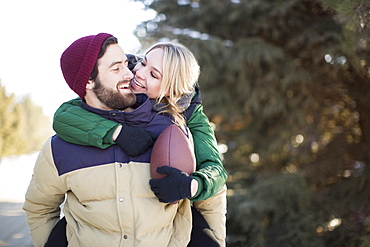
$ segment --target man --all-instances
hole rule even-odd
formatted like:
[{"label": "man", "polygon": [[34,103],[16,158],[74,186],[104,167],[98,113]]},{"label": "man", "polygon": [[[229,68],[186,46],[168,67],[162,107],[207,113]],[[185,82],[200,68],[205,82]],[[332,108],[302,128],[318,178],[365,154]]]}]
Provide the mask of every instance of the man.
[{"label": "man", "polygon": [[[131,157],[118,146],[114,145],[106,149],[77,145],[66,142],[55,135],[45,143],[36,162],[33,176],[26,194],[24,208],[35,246],[42,246],[46,243],[50,233],[60,218],[60,204],[65,200],[64,213],[67,224],[67,237],[69,246],[185,246],[189,242],[191,227],[191,213],[189,200],[183,200],[178,204],[161,204],[149,187],[150,174],[149,170],[150,150],[136,157]],[[84,37],[75,41],[66,49],[61,58],[61,66],[64,77],[69,86],[84,100],[82,107],[104,117],[126,125],[134,125],[157,136],[172,122],[167,116],[152,111],[152,104],[146,95],[140,94],[135,96],[129,89],[129,82],[133,76],[127,66],[127,57],[117,43],[117,39],[109,34],[101,33],[97,35]]]}]

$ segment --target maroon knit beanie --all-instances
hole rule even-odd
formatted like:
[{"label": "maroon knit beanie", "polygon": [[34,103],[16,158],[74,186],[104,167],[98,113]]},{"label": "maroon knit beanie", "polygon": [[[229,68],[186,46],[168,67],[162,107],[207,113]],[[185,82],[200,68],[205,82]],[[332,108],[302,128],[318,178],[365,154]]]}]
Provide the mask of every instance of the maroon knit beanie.
[{"label": "maroon knit beanie", "polygon": [[108,38],[113,36],[111,34],[103,33],[98,33],[100,34],[83,37],[73,42],[63,53],[60,60],[62,72],[65,79],[70,88],[76,93],[78,94],[81,99],[84,99],[86,89],[86,85],[97,61],[99,53],[103,43]]}]

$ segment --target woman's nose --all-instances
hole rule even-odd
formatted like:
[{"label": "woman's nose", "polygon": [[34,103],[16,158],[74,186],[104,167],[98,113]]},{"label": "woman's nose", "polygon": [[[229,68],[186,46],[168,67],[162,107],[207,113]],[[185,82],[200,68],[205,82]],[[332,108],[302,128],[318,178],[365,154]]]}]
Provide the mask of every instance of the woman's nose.
[{"label": "woman's nose", "polygon": [[134,75],[139,78],[141,79],[145,78],[143,76],[143,69],[142,69],[135,67],[134,71]]}]

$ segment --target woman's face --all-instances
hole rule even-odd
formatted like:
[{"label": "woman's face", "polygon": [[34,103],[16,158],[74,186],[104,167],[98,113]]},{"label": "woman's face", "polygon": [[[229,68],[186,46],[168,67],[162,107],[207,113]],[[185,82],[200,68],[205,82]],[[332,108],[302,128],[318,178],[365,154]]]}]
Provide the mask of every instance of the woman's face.
[{"label": "woman's face", "polygon": [[134,77],[130,85],[131,89],[134,93],[143,93],[147,94],[149,98],[154,99],[158,97],[161,83],[163,76],[163,68],[162,64],[163,58],[164,53],[162,48],[155,48],[146,54],[142,61],[138,63],[135,67],[133,71]]}]

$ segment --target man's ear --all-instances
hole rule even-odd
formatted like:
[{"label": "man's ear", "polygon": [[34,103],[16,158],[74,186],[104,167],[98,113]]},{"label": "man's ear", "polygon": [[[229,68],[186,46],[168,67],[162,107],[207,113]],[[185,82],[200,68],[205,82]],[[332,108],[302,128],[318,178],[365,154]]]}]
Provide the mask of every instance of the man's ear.
[{"label": "man's ear", "polygon": [[94,81],[92,80],[88,80],[87,84],[86,85],[86,90],[92,90],[94,86]]}]

